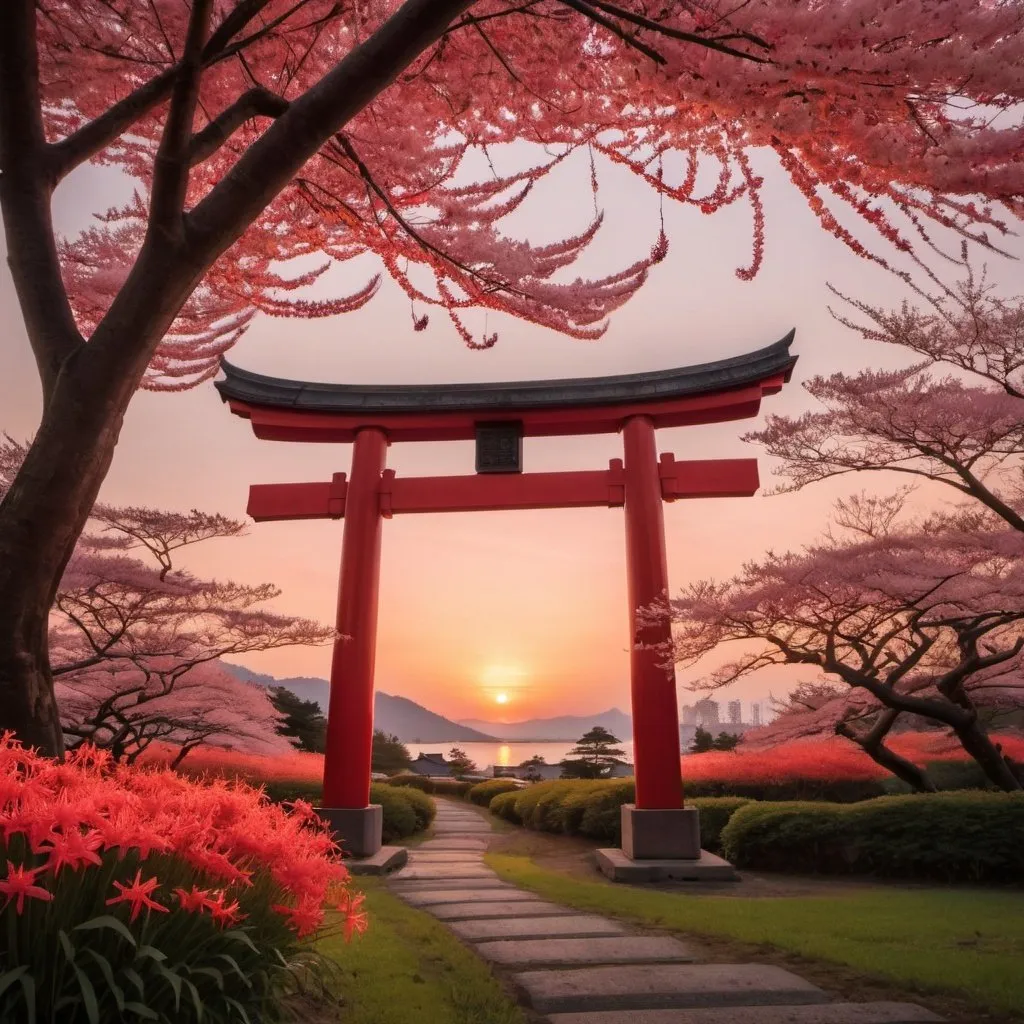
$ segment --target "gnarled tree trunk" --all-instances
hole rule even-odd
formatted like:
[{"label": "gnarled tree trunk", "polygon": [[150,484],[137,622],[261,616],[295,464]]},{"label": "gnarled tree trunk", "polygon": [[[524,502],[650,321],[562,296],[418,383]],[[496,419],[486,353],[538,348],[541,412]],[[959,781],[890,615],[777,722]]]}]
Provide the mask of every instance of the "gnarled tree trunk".
[{"label": "gnarled tree trunk", "polygon": [[110,466],[126,410],[156,346],[196,279],[178,252],[144,250],[110,313],[88,344],[79,343],[61,363],[51,387],[44,393],[44,410],[39,430],[11,487],[0,506],[0,729],[12,729],[20,739],[50,755],[62,755],[64,746],[48,658],[48,619],[56,590]]},{"label": "gnarled tree trunk", "polygon": [[875,762],[912,787],[915,792],[935,792],[936,788],[924,769],[887,747],[884,741],[901,712],[895,709],[886,709],[866,734],[859,734],[847,721],[841,721],[835,725],[835,733],[849,739],[863,749]]}]

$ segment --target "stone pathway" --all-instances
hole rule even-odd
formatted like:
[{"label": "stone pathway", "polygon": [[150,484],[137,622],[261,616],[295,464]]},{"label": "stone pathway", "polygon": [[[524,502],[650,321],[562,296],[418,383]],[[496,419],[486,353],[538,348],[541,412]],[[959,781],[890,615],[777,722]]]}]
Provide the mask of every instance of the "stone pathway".
[{"label": "stone pathway", "polygon": [[684,942],[672,937],[633,934],[620,922],[569,910],[502,881],[482,861],[492,830],[487,820],[468,805],[439,799],[433,838],[410,850],[408,865],[389,877],[392,890],[408,903],[442,920],[482,957],[509,972],[523,1003],[552,1024],[923,1024],[942,1020],[922,1007],[896,1002],[834,1003],[829,994],[792,973],[773,965],[701,963]]}]

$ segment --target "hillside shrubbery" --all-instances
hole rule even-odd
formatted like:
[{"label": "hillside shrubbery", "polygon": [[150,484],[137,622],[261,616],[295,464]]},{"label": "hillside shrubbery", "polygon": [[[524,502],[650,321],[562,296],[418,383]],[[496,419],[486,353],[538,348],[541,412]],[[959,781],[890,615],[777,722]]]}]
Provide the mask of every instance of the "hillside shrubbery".
[{"label": "hillside shrubbery", "polygon": [[475,784],[466,794],[470,801],[482,807],[487,807],[495,796],[502,793],[519,791],[524,787],[515,780],[504,778],[498,778]]},{"label": "hillside shrubbery", "polygon": [[[635,791],[632,780],[555,780],[534,785],[520,791],[500,793],[492,798],[489,806],[492,813],[504,819],[537,831],[583,836],[618,844],[621,840],[621,805],[634,801]],[[689,799],[686,804],[701,810],[702,844],[708,849],[717,849],[719,835],[732,813],[750,801],[743,798],[712,798]]]},{"label": "hillside shrubbery", "polygon": [[417,789],[425,793],[460,798],[464,798],[473,787],[474,782],[449,779],[430,778],[414,774],[407,774],[394,776],[388,779],[388,785]]},{"label": "hillside shrubbery", "polygon": [[947,881],[999,882],[1024,880],[1024,794],[952,792],[936,794],[887,797],[850,805],[807,802],[747,804],[732,815],[721,836],[723,854],[738,867],[804,873],[861,874]]},{"label": "hillside shrubbery", "polygon": [[[686,802],[700,811],[702,846],[723,855],[738,867],[799,873],[860,874],[942,881],[1004,882],[1024,880],[1024,795],[965,791],[935,794],[881,797],[848,804],[819,801],[761,802],[739,797],[695,797]],[[621,806],[635,799],[632,781],[558,780],[496,795],[489,804],[492,814],[536,831],[583,836],[616,844],[621,841]]]}]

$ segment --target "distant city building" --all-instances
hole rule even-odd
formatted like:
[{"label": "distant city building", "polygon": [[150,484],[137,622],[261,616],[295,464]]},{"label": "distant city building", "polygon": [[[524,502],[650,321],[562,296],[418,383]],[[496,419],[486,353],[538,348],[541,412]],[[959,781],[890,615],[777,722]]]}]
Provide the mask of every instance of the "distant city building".
[{"label": "distant city building", "polygon": [[728,715],[728,720],[730,724],[742,724],[742,708],[740,700],[730,700],[727,705]]},{"label": "distant city building", "polygon": [[751,707],[751,722],[754,727],[758,727],[762,725],[762,713],[761,704],[758,702],[754,702]]},{"label": "distant city building", "polygon": [[691,726],[697,726],[698,714],[696,707],[689,705],[684,705],[680,708],[681,724]]},{"label": "distant city building", "polygon": [[697,715],[697,724],[706,729],[712,726],[716,726],[720,724],[720,719],[719,706],[718,702],[705,698],[696,703],[695,708]]}]

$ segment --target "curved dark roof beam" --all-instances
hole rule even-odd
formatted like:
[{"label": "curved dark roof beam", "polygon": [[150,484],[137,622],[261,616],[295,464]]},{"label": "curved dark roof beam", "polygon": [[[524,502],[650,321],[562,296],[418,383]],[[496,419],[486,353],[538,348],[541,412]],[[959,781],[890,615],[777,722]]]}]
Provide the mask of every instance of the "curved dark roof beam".
[{"label": "curved dark roof beam", "polygon": [[617,376],[489,383],[396,385],[358,385],[303,382],[257,374],[221,361],[226,378],[214,384],[224,400],[256,407],[326,414],[358,414],[371,417],[383,414],[510,413],[556,408],[628,405],[710,394],[754,385],[779,376],[788,381],[797,358],[789,353],[795,331],[791,331],[777,343],[746,354],[697,365]]}]

